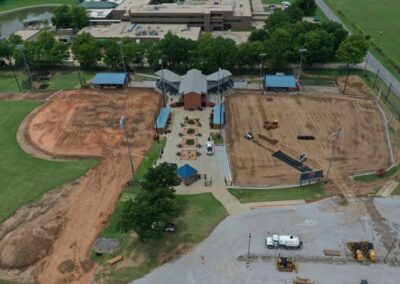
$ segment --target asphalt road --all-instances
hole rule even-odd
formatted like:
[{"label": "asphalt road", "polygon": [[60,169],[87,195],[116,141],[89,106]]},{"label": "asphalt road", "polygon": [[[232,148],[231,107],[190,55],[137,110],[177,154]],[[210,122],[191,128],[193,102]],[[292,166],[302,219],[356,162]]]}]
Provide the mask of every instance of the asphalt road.
[{"label": "asphalt road", "polygon": [[[395,94],[400,98],[400,82],[382,65],[374,55],[369,52],[368,53],[368,64],[367,68],[371,71],[376,73],[379,69],[379,74],[382,79],[388,84],[392,84],[392,89]],[[328,18],[332,20],[333,21],[341,23],[344,25],[341,21],[324,1],[325,0],[316,0],[317,5],[318,5]],[[375,19],[370,19],[373,20]]]}]

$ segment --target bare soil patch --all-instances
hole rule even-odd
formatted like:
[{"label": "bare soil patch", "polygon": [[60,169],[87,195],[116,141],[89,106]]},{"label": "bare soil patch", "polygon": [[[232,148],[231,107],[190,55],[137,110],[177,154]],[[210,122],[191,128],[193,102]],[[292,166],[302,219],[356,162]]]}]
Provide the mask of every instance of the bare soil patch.
[{"label": "bare soil patch", "polygon": [[[160,107],[160,98],[154,91],[143,89],[131,89],[123,91],[108,91],[82,90],[64,92],[54,97],[52,101],[33,116],[27,127],[30,140],[34,146],[57,157],[69,156],[78,157],[102,157],[101,161],[85,176],[57,191],[49,193],[38,203],[20,210],[0,227],[0,265],[4,268],[15,269],[35,265],[37,270],[33,274],[28,268],[29,276],[18,278],[29,282],[52,283],[91,282],[94,265],[89,260],[91,248],[98,234],[106,224],[127,181],[131,176],[127,149],[123,142],[124,138],[123,133],[119,128],[119,117],[126,116],[130,143],[132,144],[135,167],[138,167],[151,144],[154,133],[154,118]],[[36,275],[37,279],[27,278]]]},{"label": "bare soil patch", "polygon": [[[269,185],[298,184],[300,172],[272,156],[273,152],[280,150],[296,159],[303,151],[308,154],[307,165],[312,168],[326,170],[331,156],[332,146],[332,133],[338,130],[342,131],[342,136],[338,140],[334,162],[334,169],[344,176],[388,167],[390,163],[389,151],[386,142],[383,124],[380,113],[373,99],[345,96],[334,96],[317,94],[297,95],[273,95],[273,101],[268,101],[258,94],[246,92],[232,95],[227,97],[227,125],[226,132],[228,153],[233,174],[234,183],[241,185]],[[263,128],[264,120],[279,120],[279,128],[267,131]],[[250,130],[255,134],[260,133],[269,139],[260,139],[257,134],[254,142],[245,139],[244,134]],[[314,135],[316,140],[298,140],[297,135]],[[280,141],[274,145],[268,141],[274,139]]]},{"label": "bare soil patch", "polygon": [[[351,75],[353,76],[349,76],[349,77],[345,92],[346,95],[359,96],[372,96],[370,92],[368,87],[363,80],[363,79],[356,75]],[[340,90],[343,90],[345,84],[346,78],[347,77],[338,77],[337,80],[338,85]]]}]

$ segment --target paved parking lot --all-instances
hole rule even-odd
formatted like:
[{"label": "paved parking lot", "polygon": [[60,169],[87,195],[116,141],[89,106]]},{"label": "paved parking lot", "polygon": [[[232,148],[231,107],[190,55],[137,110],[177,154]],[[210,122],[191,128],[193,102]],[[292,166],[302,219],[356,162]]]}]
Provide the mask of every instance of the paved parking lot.
[{"label": "paved parking lot", "polygon": [[[386,264],[376,264],[366,265],[355,263],[345,245],[346,241],[354,241],[367,239],[374,242],[378,256],[384,256],[387,251],[382,241],[382,232],[378,232],[381,226],[366,205],[368,201],[364,200],[347,205],[343,205],[341,199],[336,198],[312,204],[274,208],[264,208],[236,214],[225,219],[207,239],[186,256],[162,266],[140,280],[136,283],[279,283],[291,283],[295,276],[306,277],[318,283],[360,283],[360,279],[366,279],[371,283],[399,283],[400,268]],[[264,242],[265,236],[270,233],[291,234],[298,234],[305,244],[302,250],[295,251],[277,250],[283,256],[296,256],[304,259],[299,264],[299,273],[284,273],[276,271],[273,260],[275,251],[266,249]],[[400,220],[398,210],[400,203],[400,197],[376,199],[373,203],[381,214],[385,225],[390,226],[390,236],[394,238],[399,236],[400,228]],[[343,260],[344,264],[330,264],[323,255],[322,249],[337,249],[343,254],[339,259]],[[248,252],[248,233],[252,233],[251,246],[251,254],[255,256],[255,260],[249,263],[237,259]],[[390,256],[400,258],[398,244]],[[320,257],[319,261],[312,261],[310,257]]]}]

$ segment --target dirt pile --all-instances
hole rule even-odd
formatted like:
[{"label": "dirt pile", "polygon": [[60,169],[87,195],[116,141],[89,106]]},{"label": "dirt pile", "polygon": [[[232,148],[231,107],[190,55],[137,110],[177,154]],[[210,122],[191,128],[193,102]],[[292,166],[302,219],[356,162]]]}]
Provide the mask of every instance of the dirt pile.
[{"label": "dirt pile", "polygon": [[0,229],[1,242],[0,264],[5,268],[21,268],[36,263],[38,277],[36,280],[42,283],[91,282],[93,264],[89,259],[92,244],[110,216],[127,180],[131,177],[127,149],[122,142],[124,136],[118,125],[119,117],[126,116],[131,145],[136,168],[139,165],[151,144],[154,132],[154,118],[160,106],[160,96],[149,90],[127,90],[125,91],[71,91],[62,93],[52,98],[51,102],[35,114],[28,125],[28,135],[31,142],[43,151],[58,157],[99,156],[104,158],[96,166],[83,177],[56,192],[51,192],[36,205],[24,208],[2,225]]}]

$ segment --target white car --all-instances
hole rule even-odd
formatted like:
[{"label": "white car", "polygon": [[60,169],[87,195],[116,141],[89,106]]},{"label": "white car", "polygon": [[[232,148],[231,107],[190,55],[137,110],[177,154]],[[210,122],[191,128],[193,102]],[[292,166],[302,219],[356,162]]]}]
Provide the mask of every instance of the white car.
[{"label": "white car", "polygon": [[207,155],[213,155],[214,153],[213,148],[214,150],[213,142],[210,138],[206,143],[206,151]]},{"label": "white car", "polygon": [[287,1],[282,1],[281,4],[282,5],[284,9],[286,9],[290,7],[291,7],[291,3]]}]

